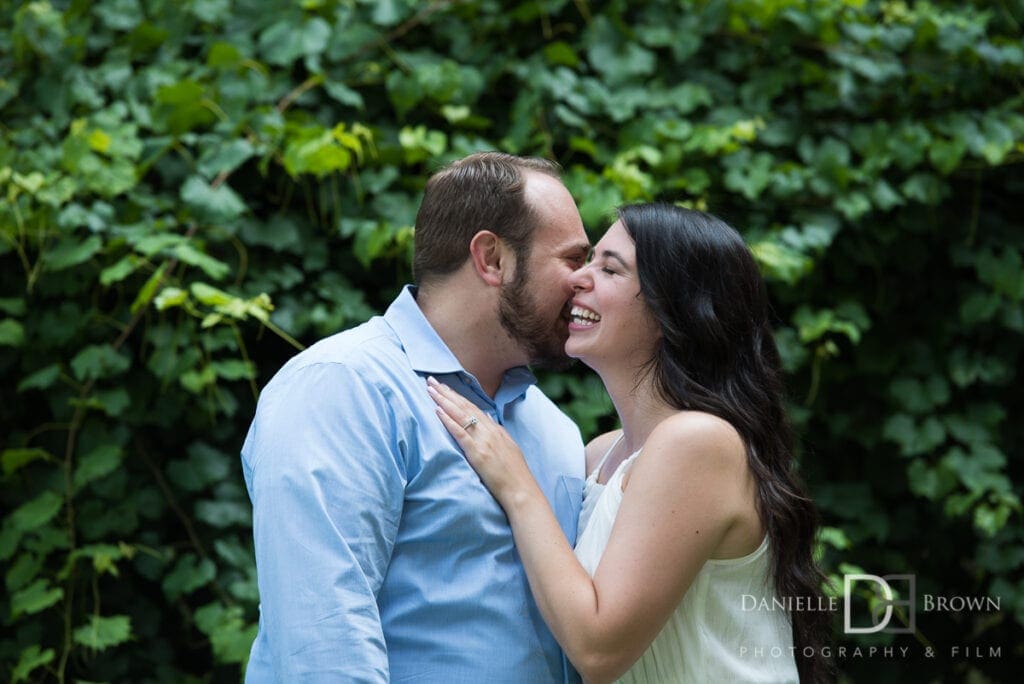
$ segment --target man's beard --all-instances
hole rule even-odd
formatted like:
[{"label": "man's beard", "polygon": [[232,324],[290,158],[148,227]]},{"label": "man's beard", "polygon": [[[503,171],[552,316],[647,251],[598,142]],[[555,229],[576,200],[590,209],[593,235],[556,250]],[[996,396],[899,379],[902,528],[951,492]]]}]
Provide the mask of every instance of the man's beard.
[{"label": "man's beard", "polygon": [[502,287],[499,304],[499,319],[503,327],[527,354],[531,365],[551,370],[563,370],[571,366],[573,360],[565,354],[566,330],[553,321],[541,317],[535,302],[528,289],[529,273],[525,265],[525,259],[519,259],[525,266],[516,269],[516,273],[511,283]]}]

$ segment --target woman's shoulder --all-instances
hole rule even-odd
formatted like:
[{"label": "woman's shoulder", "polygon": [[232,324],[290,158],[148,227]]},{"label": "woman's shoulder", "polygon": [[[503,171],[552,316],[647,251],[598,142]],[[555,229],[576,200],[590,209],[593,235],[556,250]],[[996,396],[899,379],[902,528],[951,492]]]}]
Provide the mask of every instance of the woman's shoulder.
[{"label": "woman's shoulder", "polygon": [[[694,460],[704,467],[746,468],[747,460],[745,443],[736,428],[723,418],[701,411],[679,411],[669,416],[656,426],[646,441],[643,450],[645,454],[669,454],[675,462]],[[679,459],[680,454],[692,458]]]},{"label": "woman's shoulder", "polygon": [[586,471],[588,476],[612,447],[622,434],[622,430],[618,429],[601,434],[593,439],[585,446],[586,464]]}]

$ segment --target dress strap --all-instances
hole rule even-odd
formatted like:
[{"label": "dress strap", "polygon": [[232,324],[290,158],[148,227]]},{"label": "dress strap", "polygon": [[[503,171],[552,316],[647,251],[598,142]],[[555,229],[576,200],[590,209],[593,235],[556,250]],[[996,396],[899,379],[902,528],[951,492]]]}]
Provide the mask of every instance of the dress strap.
[{"label": "dress strap", "polygon": [[593,478],[596,480],[599,475],[601,470],[608,459],[611,453],[622,439],[624,436],[624,432],[620,432],[620,434],[606,451],[602,457],[593,469],[587,479]]}]

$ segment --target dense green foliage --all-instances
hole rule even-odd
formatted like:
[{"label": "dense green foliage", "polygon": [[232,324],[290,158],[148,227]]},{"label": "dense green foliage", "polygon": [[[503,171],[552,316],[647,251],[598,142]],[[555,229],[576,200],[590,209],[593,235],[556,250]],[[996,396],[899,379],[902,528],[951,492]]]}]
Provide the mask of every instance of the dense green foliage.
[{"label": "dense green foliage", "polygon": [[[1000,597],[1000,612],[918,614],[919,636],[939,650],[936,659],[839,658],[840,669],[858,680],[901,681],[984,673],[992,680],[1007,679],[1024,647],[1024,530],[1021,519],[1022,410],[1017,369],[1024,346],[1024,232],[1019,230],[1024,183],[1023,3],[790,0],[435,2],[342,0],[43,0],[0,3],[0,419],[3,490],[0,668],[12,681],[237,679],[255,631],[257,600],[248,504],[237,456],[260,386],[299,345],[361,322],[384,307],[408,276],[413,218],[424,179],[438,164],[482,147],[560,160],[588,228],[596,239],[615,204],[657,198],[709,208],[744,231],[770,282],[803,450],[802,466],[824,518],[823,561],[830,572],[915,573],[921,592]],[[610,407],[595,378],[578,369],[542,381],[588,433],[610,425]],[[952,646],[1001,645],[1001,658],[951,658]],[[838,644],[918,643],[911,637],[846,637],[837,629]]]}]

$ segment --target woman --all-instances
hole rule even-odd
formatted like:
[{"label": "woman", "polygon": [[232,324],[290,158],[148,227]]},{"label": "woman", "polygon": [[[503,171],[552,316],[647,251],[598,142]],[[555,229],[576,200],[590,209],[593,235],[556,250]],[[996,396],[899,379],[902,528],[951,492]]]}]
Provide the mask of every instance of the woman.
[{"label": "woman", "polygon": [[596,247],[592,261],[575,273],[572,318],[566,351],[598,372],[612,400],[623,429],[595,438],[587,447],[588,478],[574,555],[515,444],[495,422],[432,378],[428,388],[439,405],[439,414],[470,462],[506,512],[538,606],[572,663],[587,681],[666,682],[797,681],[819,681],[828,675],[820,646],[829,630],[828,613],[773,610],[779,603],[817,605],[821,576],[812,559],[815,513],[792,468],[792,434],[784,414],[778,357],[769,324],[766,292],[753,257],[737,232],[713,216],[665,204],[626,206]]}]

